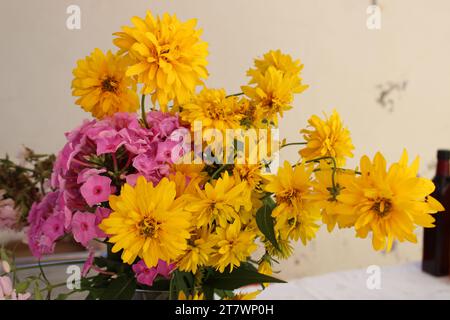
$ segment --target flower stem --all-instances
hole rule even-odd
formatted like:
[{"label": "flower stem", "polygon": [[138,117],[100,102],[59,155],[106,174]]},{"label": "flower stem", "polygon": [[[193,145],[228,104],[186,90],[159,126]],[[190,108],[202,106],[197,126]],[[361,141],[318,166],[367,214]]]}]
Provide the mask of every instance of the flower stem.
[{"label": "flower stem", "polygon": [[305,145],[308,143],[306,142],[291,142],[293,143],[288,143],[281,146],[280,149],[288,146],[297,145]]},{"label": "flower stem", "polygon": [[244,94],[243,92],[238,92],[240,93],[231,94],[226,96],[226,98],[238,96],[240,96]]},{"label": "flower stem", "polygon": [[146,95],[142,94],[141,101],[141,112],[142,120],[144,124],[145,128],[149,128],[146,118],[145,107],[145,96]]},{"label": "flower stem", "polygon": [[332,174],[331,179],[332,177],[332,187],[334,191],[336,189],[335,178],[337,168],[336,159],[333,157],[329,156],[325,156],[323,157],[322,157],[306,161],[306,163],[317,162],[321,160],[331,160],[333,163]]},{"label": "flower stem", "polygon": [[221,166],[211,175],[209,182],[210,181],[211,183],[212,179],[213,181],[215,177],[225,169],[226,169],[227,165],[226,164]]}]

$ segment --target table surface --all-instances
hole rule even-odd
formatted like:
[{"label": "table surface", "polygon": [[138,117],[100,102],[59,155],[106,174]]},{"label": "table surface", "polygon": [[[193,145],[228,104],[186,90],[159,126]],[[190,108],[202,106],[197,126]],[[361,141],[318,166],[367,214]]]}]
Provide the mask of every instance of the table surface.
[{"label": "table surface", "polygon": [[[256,298],[262,300],[301,300],[322,299],[331,300],[344,299],[357,300],[366,299],[370,300],[375,299],[440,299],[450,300],[450,276],[440,277],[435,277],[421,271],[420,261],[401,265],[379,267],[379,277],[375,276],[372,270],[369,274],[367,269],[359,269],[329,273],[323,275],[306,277],[298,279],[291,279],[288,283],[278,284],[272,284]],[[58,283],[67,279],[66,266],[46,267],[46,273],[51,282]],[[50,261],[69,260],[78,261],[86,258],[86,252],[51,256]],[[33,263],[32,259],[18,258],[20,264]],[[30,275],[36,272],[36,270],[21,271],[21,276]],[[76,294],[70,299],[83,299],[86,294]],[[373,280],[380,279],[379,288],[373,288]],[[248,287],[243,291],[254,291],[254,287]],[[67,291],[62,288],[55,293]],[[82,264],[75,262],[81,268]]]},{"label": "table surface", "polygon": [[373,280],[377,278],[372,271],[369,274],[367,269],[361,269],[330,273],[318,276],[307,277],[300,279],[295,279],[283,284],[272,284],[258,296],[258,299],[266,300],[273,299],[296,299],[300,300],[321,299],[333,300],[338,299],[362,300],[385,299],[389,300],[394,299],[429,299],[450,300],[450,276],[440,277],[435,277],[421,271],[421,266],[420,261],[408,264],[393,266],[380,267],[379,272],[380,285],[379,289],[375,288]]}]

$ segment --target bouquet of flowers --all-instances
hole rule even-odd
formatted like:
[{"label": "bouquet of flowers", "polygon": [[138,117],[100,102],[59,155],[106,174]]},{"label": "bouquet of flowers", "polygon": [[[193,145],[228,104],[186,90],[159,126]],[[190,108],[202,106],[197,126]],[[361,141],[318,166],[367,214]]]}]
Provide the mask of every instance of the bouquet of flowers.
[{"label": "bouquet of flowers", "polygon": [[[435,187],[430,180],[418,177],[418,158],[409,164],[406,150],[399,161],[387,167],[384,157],[378,152],[372,160],[367,155],[361,158],[359,168],[345,169],[346,158],[353,156],[353,146],[349,132],[336,111],[322,118],[315,115],[310,118],[308,127],[300,131],[303,140],[299,142],[277,141],[278,119],[292,107],[293,96],[307,89],[301,78],[302,63],[279,51],[270,51],[254,61],[254,66],[247,71],[250,80],[237,94],[227,94],[224,89],[206,88],[208,44],[203,41],[195,20],[182,22],[174,15],[155,16],[148,11],[145,18],[133,17],[131,25],[114,34],[118,52],[95,50],[88,57],[78,61],[72,85],[77,104],[94,117],[66,135],[67,143],[57,156],[52,172],[50,192],[32,206],[28,219],[30,226],[28,234],[30,250],[38,258],[53,252],[56,243],[67,233],[88,249],[93,240],[107,243],[107,254],[95,257],[93,250],[84,266],[81,290],[89,291],[88,299],[131,299],[138,289],[169,292],[169,299],[245,299],[255,297],[259,291],[244,293],[235,290],[247,285],[259,283],[262,290],[271,282],[283,282],[271,276],[278,259],[286,259],[293,253],[292,241],[300,241],[305,245],[313,238],[323,222],[331,232],[334,228],[354,228],[358,237],[365,238],[371,234],[374,250],[390,249],[395,240],[417,242],[413,231],[417,226],[434,227],[432,214],[444,208],[430,196]],[[294,163],[285,162],[278,167],[278,155],[282,148],[299,146],[299,160]]]}]

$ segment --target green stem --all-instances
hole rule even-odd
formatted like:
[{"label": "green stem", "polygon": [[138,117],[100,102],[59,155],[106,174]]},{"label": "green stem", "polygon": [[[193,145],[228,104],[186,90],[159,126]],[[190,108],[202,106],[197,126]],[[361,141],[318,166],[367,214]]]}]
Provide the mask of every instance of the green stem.
[{"label": "green stem", "polygon": [[215,177],[224,170],[227,166],[226,164],[221,166],[212,174],[212,175],[209,181],[212,182],[210,181],[214,180]]},{"label": "green stem", "polygon": [[238,96],[240,96],[244,94],[245,93],[241,92],[239,93],[231,94],[226,96],[226,98]]},{"label": "green stem", "polygon": [[146,95],[142,94],[141,101],[141,114],[142,118],[145,128],[149,128],[146,118],[145,107],[145,96]]},{"label": "green stem", "polygon": [[281,146],[280,149],[288,146],[297,145],[305,145],[308,143],[306,142],[291,142],[293,143],[288,143]]},{"label": "green stem", "polygon": [[332,187],[334,191],[336,189],[335,178],[336,171],[337,167],[336,160],[334,157],[328,156],[323,156],[325,157],[321,157],[314,159],[306,161],[306,163],[317,162],[321,160],[330,160],[333,162],[332,175]]}]

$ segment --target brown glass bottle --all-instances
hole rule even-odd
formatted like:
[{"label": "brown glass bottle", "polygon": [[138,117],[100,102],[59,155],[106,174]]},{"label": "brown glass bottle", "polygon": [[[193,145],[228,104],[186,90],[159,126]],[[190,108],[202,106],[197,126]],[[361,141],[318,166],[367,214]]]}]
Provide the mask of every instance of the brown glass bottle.
[{"label": "brown glass bottle", "polygon": [[449,274],[450,262],[450,188],[448,188],[450,172],[449,160],[450,158],[450,150],[438,150],[438,160],[436,174],[433,180],[436,188],[432,195],[436,199],[441,202],[447,211],[434,214],[436,228],[424,228],[424,240],[422,266],[422,270],[430,274],[437,276],[444,276]]}]

